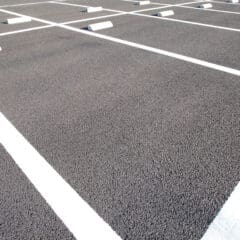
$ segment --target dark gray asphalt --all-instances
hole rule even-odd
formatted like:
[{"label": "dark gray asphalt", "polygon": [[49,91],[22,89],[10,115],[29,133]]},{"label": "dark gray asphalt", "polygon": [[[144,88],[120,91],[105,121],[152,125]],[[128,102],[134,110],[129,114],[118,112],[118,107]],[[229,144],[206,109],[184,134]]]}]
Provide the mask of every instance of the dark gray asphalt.
[{"label": "dark gray asphalt", "polygon": [[[154,54],[57,28],[48,29],[0,38],[0,43],[3,49],[0,56],[0,110],[45,158],[124,240],[197,240],[201,237],[239,180],[240,162],[240,141],[239,137],[240,125],[240,81],[238,77],[159,55]],[[239,68],[239,34],[164,22],[132,16],[117,18],[114,29],[100,32],[168,50],[181,52],[185,54],[233,67]],[[43,204],[35,210],[47,211],[50,217],[46,217],[53,226],[54,230],[45,230],[45,235],[57,233],[50,239],[60,239],[58,233],[71,239],[70,235],[58,221],[51,218],[52,212]],[[15,182],[27,188],[31,195],[34,190],[23,177]],[[2,170],[5,188],[9,189],[11,185],[7,171]],[[13,181],[20,174],[18,169],[13,166],[3,166],[2,169],[11,168]],[[2,234],[10,235],[13,229],[5,227]],[[20,226],[26,220],[20,214],[17,221]],[[41,232],[28,230],[37,239]],[[28,227],[15,228],[21,235]],[[22,202],[21,211],[26,212],[26,206]],[[7,191],[3,191],[4,199],[8,196]],[[40,197],[36,195],[36,201],[42,201]],[[26,199],[27,204],[31,204],[31,200]],[[4,159],[9,157],[3,152]],[[36,222],[35,215],[31,221]],[[210,47],[215,43],[215,49]],[[15,199],[15,193],[11,198]]]},{"label": "dark gray asphalt", "polygon": [[24,175],[4,149],[2,145],[0,145],[0,220],[0,240],[25,240],[34,239],[39,240],[43,239],[64,240],[73,240],[73,237],[47,204]]}]

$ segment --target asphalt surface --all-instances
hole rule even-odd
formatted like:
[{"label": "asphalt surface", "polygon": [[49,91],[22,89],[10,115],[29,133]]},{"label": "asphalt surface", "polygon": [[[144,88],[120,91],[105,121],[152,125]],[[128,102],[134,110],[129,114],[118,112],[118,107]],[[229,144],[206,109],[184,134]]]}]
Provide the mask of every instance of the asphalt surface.
[{"label": "asphalt surface", "polygon": [[[0,37],[0,46],[4,49],[0,54],[0,110],[39,152],[57,171],[123,239],[130,240],[190,240],[200,239],[236,185],[239,180],[240,165],[239,161],[240,77],[182,61],[63,29],[55,27],[36,31]],[[113,17],[114,28],[100,31],[100,33],[174,52],[239,69],[240,33],[136,16],[128,16]],[[74,239],[16,166],[10,156],[0,147],[1,210],[0,236],[7,239]],[[75,18],[75,14],[79,11],[79,20],[83,14],[75,7],[58,5],[54,8],[47,8],[51,3],[31,6],[7,8],[9,10],[54,21],[69,21]],[[210,16],[209,12],[204,12],[202,20],[207,23],[240,27],[234,19],[239,16],[214,14]],[[179,9],[181,17],[190,16],[197,22],[200,11],[193,12],[186,9]],[[85,28],[89,22],[70,25],[79,28]],[[73,1],[85,4],[88,1]],[[0,1],[1,6],[8,1]]]}]

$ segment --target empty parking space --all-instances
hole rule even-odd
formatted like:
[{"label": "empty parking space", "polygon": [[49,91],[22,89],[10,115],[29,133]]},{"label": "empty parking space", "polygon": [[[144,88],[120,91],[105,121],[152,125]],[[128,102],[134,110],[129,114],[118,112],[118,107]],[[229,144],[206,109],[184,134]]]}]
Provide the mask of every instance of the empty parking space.
[{"label": "empty parking space", "polygon": [[[146,18],[143,16],[131,16],[121,16],[110,19],[114,24],[114,28],[101,31],[101,33],[122,39],[143,44],[181,54],[219,64],[232,67],[239,68],[239,48],[240,34],[239,32],[225,31],[218,29],[192,25],[153,18]],[[81,23],[72,24],[73,27],[84,28],[89,23],[85,22]],[[194,42],[190,40],[194,38]]]}]

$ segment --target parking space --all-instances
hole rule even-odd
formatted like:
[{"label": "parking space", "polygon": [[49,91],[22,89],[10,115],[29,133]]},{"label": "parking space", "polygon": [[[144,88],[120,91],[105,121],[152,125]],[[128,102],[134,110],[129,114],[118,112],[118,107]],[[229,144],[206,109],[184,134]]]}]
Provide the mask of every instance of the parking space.
[{"label": "parking space", "polygon": [[[47,24],[57,24],[44,29],[8,35],[0,35],[0,74],[0,121],[3,114],[62,178],[70,185],[122,239],[141,240],[151,239],[192,240],[207,240],[202,237],[238,182],[240,169],[239,159],[240,73],[240,14],[204,11],[192,8],[170,7],[153,4],[138,7],[133,1],[87,0],[68,0],[57,3],[53,2],[1,8],[13,13],[39,18],[39,22],[35,22],[12,25],[0,24],[0,32],[19,30]],[[4,209],[0,223],[0,236],[9,240],[13,238],[29,239],[33,237],[47,239],[79,239],[87,239],[88,235],[81,235],[82,224],[88,216],[80,211],[78,217],[70,220],[74,225],[66,225],[66,215],[61,215],[53,208],[64,202],[57,198],[48,205],[14,163],[14,159],[0,146],[0,174],[3,193],[0,197]],[[110,20],[114,27],[94,32],[87,31],[87,25]],[[164,10],[174,9],[175,15],[166,19],[155,16],[162,6]],[[105,10],[95,13],[84,13],[85,6],[102,6]],[[171,4],[183,4],[187,1],[171,0]],[[0,18],[4,19],[10,15],[0,11]],[[156,0],[157,3],[168,4],[170,0]],[[39,180],[48,175],[39,171]],[[89,228],[94,232],[95,225],[90,223]],[[235,6],[226,4],[228,11]],[[104,233],[99,238],[108,240],[113,238],[104,238]],[[185,6],[196,7],[188,2]],[[219,9],[226,5],[219,3]],[[44,198],[48,202],[47,193]],[[151,11],[146,9],[159,8]]]},{"label": "parking space", "polygon": [[[229,66],[239,68],[239,63],[240,57],[238,53],[240,50],[239,40],[240,42],[240,32],[225,31],[218,29],[192,25],[176,22],[168,21],[164,19],[157,18],[147,18],[143,16],[127,16],[121,16],[110,19],[105,19],[112,21],[114,25],[114,28],[101,31],[101,33],[107,35],[130,41],[135,42],[181,54],[197,58],[226,66]],[[71,25],[78,28],[85,28],[90,22],[85,22],[83,23],[77,23]],[[194,38],[194,42],[190,40]]]}]

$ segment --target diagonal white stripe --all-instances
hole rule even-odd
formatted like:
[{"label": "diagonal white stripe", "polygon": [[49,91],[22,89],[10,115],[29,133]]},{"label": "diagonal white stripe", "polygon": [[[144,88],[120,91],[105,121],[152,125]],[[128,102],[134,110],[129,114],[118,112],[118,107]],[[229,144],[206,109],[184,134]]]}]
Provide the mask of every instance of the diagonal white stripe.
[{"label": "diagonal white stripe", "polygon": [[209,227],[207,231],[204,235],[201,240],[239,240],[240,238],[240,181],[230,196],[226,203],[225,203],[220,211],[214,220]]},{"label": "diagonal white stripe", "polygon": [[120,238],[94,211],[76,192],[49,164],[34,148],[0,112],[0,142],[11,156],[15,162],[28,178],[46,201],[66,226],[78,240],[91,240],[95,239],[114,240],[120,240]]}]

